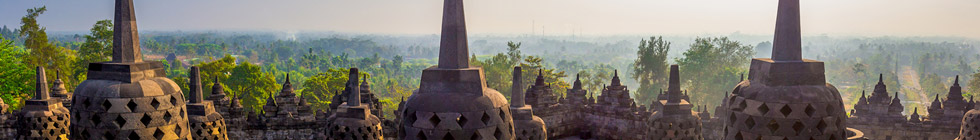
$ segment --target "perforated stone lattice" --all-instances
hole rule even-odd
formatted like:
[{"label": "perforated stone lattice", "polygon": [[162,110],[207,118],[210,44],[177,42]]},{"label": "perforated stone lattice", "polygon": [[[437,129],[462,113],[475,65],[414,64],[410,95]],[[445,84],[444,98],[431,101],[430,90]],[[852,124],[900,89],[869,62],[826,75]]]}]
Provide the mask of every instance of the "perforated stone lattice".
[{"label": "perforated stone lattice", "polygon": [[961,126],[959,135],[957,139],[960,140],[973,140],[980,139],[980,110],[975,109],[967,112],[964,116]]},{"label": "perforated stone lattice", "polygon": [[[71,126],[71,139],[129,139],[133,138],[144,139],[182,139],[190,137],[186,115],[185,102],[180,91],[175,89],[176,84],[163,80],[150,80],[138,82],[143,86],[156,86],[164,90],[145,94],[157,96],[130,97],[122,97],[113,94],[126,94],[124,93],[112,93],[106,90],[86,87],[86,83],[90,86],[105,86],[113,84],[113,82],[96,80],[83,83],[76,91],[80,94],[75,94],[74,105],[72,109],[73,116],[70,121],[74,122]],[[151,91],[140,91],[146,93]]]},{"label": "perforated stone lattice", "polygon": [[[508,106],[504,106],[493,109],[475,112],[463,112],[459,113],[453,112],[439,113],[407,110],[405,115],[410,119],[404,121],[402,127],[405,139],[412,140],[441,139],[449,138],[452,139],[467,139],[476,136],[483,140],[496,140],[510,139],[514,137],[515,131],[512,118]],[[458,118],[463,116],[470,118],[481,118],[480,121],[468,121],[464,124],[459,124]]]},{"label": "perforated stone lattice", "polygon": [[207,122],[191,123],[191,135],[194,140],[227,140],[227,134],[226,125],[223,119],[216,119],[218,120]]},{"label": "perforated stone lattice", "polygon": [[[844,121],[840,112],[838,103],[809,103],[787,104],[772,102],[763,102],[744,98],[740,96],[732,96],[732,102],[735,106],[730,106],[726,109],[733,110],[726,116],[729,116],[726,128],[727,134],[726,139],[743,140],[760,139],[844,139],[843,133],[835,132],[843,128]],[[774,110],[770,108],[781,108],[778,110]]]},{"label": "perforated stone lattice", "polygon": [[20,137],[16,139],[38,139],[53,140],[60,139],[61,137],[69,135],[68,128],[70,124],[70,117],[67,113],[55,113],[51,116],[31,116],[20,118],[19,119],[16,124],[18,126],[17,132]]}]

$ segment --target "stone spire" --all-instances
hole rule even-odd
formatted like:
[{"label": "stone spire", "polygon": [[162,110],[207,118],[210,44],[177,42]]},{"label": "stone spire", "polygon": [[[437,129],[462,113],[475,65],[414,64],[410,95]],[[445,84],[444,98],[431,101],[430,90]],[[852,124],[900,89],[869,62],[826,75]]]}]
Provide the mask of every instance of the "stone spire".
[{"label": "stone spire", "polygon": [[536,78],[535,82],[535,86],[538,86],[545,85],[545,82],[543,74],[543,69],[539,69],[539,71],[537,72],[539,72],[537,77]]},{"label": "stone spire", "polygon": [[214,77],[213,83],[211,96],[215,96],[219,95],[224,96],[225,94],[222,84],[219,81],[218,77]]},{"label": "stone spire", "polygon": [[667,92],[668,102],[671,103],[676,103],[681,101],[683,95],[681,95],[679,77],[679,69],[677,64],[675,64],[670,66],[670,68],[669,83]]},{"label": "stone spire", "polygon": [[189,74],[190,78],[190,102],[186,104],[188,120],[188,124],[196,127],[191,127],[191,132],[202,132],[206,131],[211,133],[191,133],[191,138],[196,139],[208,139],[217,137],[217,139],[227,139],[227,133],[224,121],[223,116],[218,113],[214,107],[213,101],[205,101],[203,95],[200,73],[200,68],[196,66],[192,66]]},{"label": "stone spire", "polygon": [[368,82],[368,78],[367,74],[363,74],[365,75],[362,75],[363,79],[361,80],[360,89],[361,92],[370,93],[369,90],[370,92],[370,86]]},{"label": "stone spire", "polygon": [[910,116],[910,117],[909,121],[915,123],[921,122],[920,117],[917,111],[918,110],[917,107],[915,107],[913,112]]},{"label": "stone spire", "polygon": [[773,43],[772,58],[775,61],[802,61],[801,48],[801,36],[800,13],[800,9],[799,0],[780,0],[778,6],[777,21],[775,29],[775,35]]},{"label": "stone spire", "polygon": [[962,89],[958,81],[959,81],[959,75],[957,75],[952,86],[949,88],[949,92],[946,98],[947,101],[952,100],[960,101],[963,100],[962,91]]},{"label": "stone spire", "polygon": [[[846,111],[842,105],[839,91],[831,84],[826,81],[824,62],[813,60],[803,60],[801,54],[800,5],[799,0],[779,0],[775,29],[775,34],[771,59],[757,58],[752,60],[748,77],[749,81],[744,81],[738,84],[732,94],[740,99],[729,104],[725,109],[736,117],[729,118],[736,123],[726,123],[725,126],[728,130],[725,134],[723,139],[788,139],[813,137],[835,139],[845,139]],[[801,133],[760,129],[756,127],[743,125],[757,123],[749,120],[760,120],[772,118],[772,113],[782,117],[769,124],[792,124],[796,122],[816,122],[824,120],[827,125],[817,126],[803,126],[796,130],[821,130],[820,132],[808,133]],[[789,115],[801,111],[796,109],[760,108],[745,108],[746,101],[773,106],[797,105],[826,106],[826,114],[802,115]]]},{"label": "stone spire", "polygon": [[35,95],[33,99],[38,100],[46,100],[50,98],[50,93],[49,95],[48,88],[45,73],[45,71],[43,67],[38,66],[36,69],[36,78],[35,91]]},{"label": "stone spire", "polygon": [[887,99],[888,94],[887,87],[884,83],[883,80],[883,74],[879,74],[879,79],[875,87],[871,96],[871,100],[875,102],[887,102],[888,98]]},{"label": "stone spire", "polygon": [[360,87],[358,84],[359,74],[359,70],[356,68],[350,68],[349,75],[349,83],[352,83],[347,86],[347,87],[351,89],[350,91],[352,91],[348,95],[348,100],[347,105],[350,106],[360,106],[360,100],[361,102],[360,95]]},{"label": "stone spire", "polygon": [[[288,72],[286,75],[285,81],[282,86],[281,91],[279,94],[279,96],[295,96],[294,92],[293,94],[293,89],[290,80],[290,76]],[[356,79],[355,82],[356,84]]]},{"label": "stone spire", "polygon": [[866,104],[867,100],[866,96],[865,91],[862,91],[861,97],[859,99],[858,103],[861,104]]},{"label": "stone spire", "polygon": [[[422,133],[426,132],[451,132],[455,135],[462,136],[470,136],[478,134],[483,137],[488,138],[482,131],[486,128],[496,127],[502,129],[493,135],[498,139],[515,139],[514,123],[506,117],[511,115],[510,106],[506,98],[497,91],[486,86],[486,79],[482,68],[468,66],[468,51],[465,28],[465,22],[463,10],[463,0],[444,0],[442,33],[438,66],[425,69],[422,73],[419,84],[419,89],[406,100],[404,113],[400,114],[403,119],[398,128],[406,132],[403,139],[439,139],[444,137],[446,133]],[[486,122],[477,127],[473,127],[454,120],[442,119],[448,114],[465,114],[478,112],[500,114],[488,116],[492,120],[504,120]],[[483,117],[469,116],[470,120]],[[426,116],[417,117],[422,114],[435,114]],[[463,127],[441,127],[450,125]],[[413,116],[418,118],[408,119]]]},{"label": "stone spire", "polygon": [[[60,100],[51,99],[48,91],[44,67],[37,67],[36,73],[35,92],[34,98],[25,101],[22,109],[17,114],[19,119],[15,119],[16,124],[13,125],[17,132],[13,137],[4,139],[65,139],[68,135],[70,121],[69,110],[63,106]],[[5,124],[7,122],[0,122]]]},{"label": "stone spire", "polygon": [[512,93],[511,106],[514,107],[521,107],[525,106],[525,95],[522,91],[523,83],[521,79],[522,79],[522,67],[513,67],[512,86]]},{"label": "stone spire", "polygon": [[582,89],[582,84],[580,80],[580,74],[576,74],[576,78],[574,82],[573,83],[573,88],[571,89],[577,89],[575,90]]},{"label": "stone spire", "polygon": [[462,69],[469,68],[468,47],[467,35],[466,28],[463,4],[463,0],[445,0],[444,3],[440,49],[439,62],[438,67],[445,69]]},{"label": "stone spire", "polygon": [[[69,126],[72,135],[67,139],[92,139],[83,136],[104,136],[108,139],[123,139],[135,137],[142,137],[142,139],[191,139],[188,123],[187,108],[184,94],[176,84],[166,76],[163,63],[158,61],[142,61],[133,0],[115,0],[112,54],[112,61],[88,64],[87,79],[76,87],[71,98],[79,103],[71,108],[71,112],[76,115],[71,117],[77,121]],[[109,120],[127,121],[126,126],[106,127],[98,122],[105,123]],[[81,101],[105,101],[102,106],[86,105]],[[162,106],[156,106],[155,103],[166,103]],[[152,123],[139,120],[154,120]],[[155,120],[171,120],[161,122]],[[132,117],[134,115],[144,118]],[[164,133],[161,135],[154,135],[158,133]]]},{"label": "stone spire", "polygon": [[52,86],[50,89],[51,95],[53,97],[65,98],[69,97],[69,96],[65,87],[64,83],[60,78],[60,71],[56,71],[56,76]]},{"label": "stone spire", "polygon": [[614,70],[614,78],[613,76],[611,84],[610,86],[622,86],[621,81],[618,75],[618,70]]},{"label": "stone spire", "polygon": [[[273,95],[269,95],[269,97],[267,99],[266,105],[264,106],[271,107],[276,107],[279,105],[276,102],[275,97]],[[275,114],[275,112],[271,113],[274,114]]]},{"label": "stone spire", "polygon": [[115,9],[113,33],[113,45],[112,62],[117,63],[135,63],[142,62],[139,39],[139,35],[138,33],[135,12],[133,4],[133,0],[115,0]]},{"label": "stone spire", "polygon": [[939,98],[939,95],[937,95],[934,100],[931,104],[929,108],[930,110],[935,109],[942,109],[942,102]]},{"label": "stone spire", "polygon": [[203,94],[200,76],[199,71],[200,73],[200,68],[196,66],[192,66],[190,70],[189,77],[190,75],[190,95],[189,99],[190,103],[199,103],[203,102]]}]

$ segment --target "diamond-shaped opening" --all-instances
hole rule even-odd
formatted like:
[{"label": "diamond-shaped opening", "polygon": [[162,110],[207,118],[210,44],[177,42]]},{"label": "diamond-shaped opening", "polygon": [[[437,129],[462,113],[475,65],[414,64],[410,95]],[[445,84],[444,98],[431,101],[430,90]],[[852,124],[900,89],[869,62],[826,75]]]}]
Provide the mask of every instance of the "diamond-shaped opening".
[{"label": "diamond-shaped opening", "polygon": [[102,108],[103,106],[105,110],[109,110],[112,106],[112,104],[109,100],[105,100],[102,104]]},{"label": "diamond-shaped opening", "polygon": [[490,117],[488,113],[483,113],[483,117],[482,115],[481,120],[484,124],[488,124],[491,122],[489,122],[491,118]]},{"label": "diamond-shaped opening", "polygon": [[779,124],[774,120],[769,120],[771,121],[767,124],[767,128],[772,132],[770,133],[776,133],[776,132],[779,128]]},{"label": "diamond-shaped opening", "polygon": [[443,140],[455,140],[455,139],[452,134],[447,133],[447,134],[444,135],[442,139]]},{"label": "diamond-shaped opening", "polygon": [[737,118],[735,114],[736,113],[731,113],[728,121],[734,126],[735,122],[736,122]]},{"label": "diamond-shaped opening", "polygon": [[757,109],[760,113],[764,115],[765,114],[769,112],[767,111],[770,111],[769,107],[764,103],[760,105]]},{"label": "diamond-shaped opening", "polygon": [[140,120],[144,126],[149,126],[149,125],[152,120],[152,117],[151,119],[150,115],[147,114],[143,116]]},{"label": "diamond-shaped opening", "polygon": [[126,121],[122,116],[118,116],[114,121],[114,123],[118,125],[120,128],[125,126],[126,122]]},{"label": "diamond-shaped opening", "polygon": [[132,140],[139,140],[142,138],[138,135],[139,134],[135,132],[131,132],[129,136],[129,139]]},{"label": "diamond-shaped opening", "polygon": [[507,116],[509,116],[509,114],[505,112],[505,110],[506,109],[502,108],[500,109],[498,114],[500,118],[506,122],[507,120]]},{"label": "diamond-shaped opening", "polygon": [[780,112],[785,116],[791,115],[789,114],[792,113],[792,110],[790,106],[788,105],[783,106],[780,110]]},{"label": "diamond-shaped opening", "polygon": [[503,135],[502,131],[498,129],[499,130],[495,130],[494,133],[494,137],[499,140],[502,139],[503,139]]},{"label": "diamond-shaped opening", "polygon": [[175,96],[171,96],[170,101],[171,105],[174,106],[178,106],[177,103],[178,100],[177,99]]},{"label": "diamond-shaped opening", "polygon": [[822,132],[824,132],[827,127],[827,123],[826,125],[825,121],[822,120],[818,122],[817,128]]},{"label": "diamond-shaped opening", "polygon": [[83,129],[80,134],[81,134],[81,137],[84,138],[90,138],[89,136],[91,135],[89,134],[88,133],[86,129]]},{"label": "diamond-shaped opening", "polygon": [[752,129],[750,128],[754,128],[755,122],[752,117],[750,117],[746,119],[745,123],[746,127]]},{"label": "diamond-shaped opening", "polygon": [[808,105],[805,109],[806,110],[804,110],[806,114],[810,117],[812,117],[815,112],[815,107],[814,109],[812,105]]},{"label": "diamond-shaped opening", "polygon": [[166,112],[164,116],[163,115],[164,120],[168,123],[170,122],[172,117],[173,117],[170,112]]},{"label": "diamond-shaped opening", "polygon": [[414,124],[414,123],[417,119],[417,117],[415,113],[413,112],[410,113],[408,112],[407,111],[405,115],[407,118],[406,122],[407,121],[409,125]]},{"label": "diamond-shaped opening", "polygon": [[89,99],[83,99],[82,102],[82,106],[81,106],[82,108],[89,107],[91,103]]},{"label": "diamond-shaped opening", "polygon": [[743,140],[743,137],[741,133],[739,131],[737,134],[736,132],[735,139],[736,140]]},{"label": "diamond-shaped opening", "polygon": [[438,126],[438,124],[439,124],[441,120],[438,115],[435,115],[434,113],[434,115],[430,117],[428,121],[434,126]]},{"label": "diamond-shaped opening", "polygon": [[804,128],[804,124],[798,121],[793,124],[792,128],[796,131],[797,135],[802,132]]},{"label": "diamond-shaped opening", "polygon": [[175,129],[174,132],[176,135],[181,136],[182,129],[181,125],[177,124]]},{"label": "diamond-shaped opening", "polygon": [[116,137],[112,134],[108,132],[107,132],[103,134],[103,138],[107,140],[114,140],[115,138]]},{"label": "diamond-shaped opening", "polygon": [[466,119],[465,115],[461,115],[458,119],[457,117],[457,122],[460,126],[461,127],[465,126],[468,120]]},{"label": "diamond-shaped opening", "polygon": [[94,115],[91,117],[92,123],[93,121],[93,126],[96,126],[97,127],[102,121],[100,116],[98,115]]},{"label": "diamond-shaped opening", "polygon": [[741,111],[744,110],[747,106],[746,102],[744,101],[740,102],[740,103],[737,108],[733,109],[733,110],[737,111]]},{"label": "diamond-shaped opening", "polygon": [[427,140],[427,137],[423,131],[419,131],[417,135],[416,134],[417,139],[422,140]]},{"label": "diamond-shaped opening", "polygon": [[838,114],[834,112],[836,111],[834,110],[836,110],[834,106],[834,105],[831,104],[827,106],[827,114]]},{"label": "diamond-shaped opening", "polygon": [[480,140],[481,138],[480,134],[478,131],[476,132],[472,135],[470,139],[473,140]]},{"label": "diamond-shaped opening", "polygon": [[165,133],[159,129],[157,129],[154,133],[153,135],[156,139],[161,140],[162,140],[165,135]]},{"label": "diamond-shaped opening", "polygon": [[152,100],[150,105],[154,107],[156,109],[158,109],[160,105],[160,101],[159,103],[158,99],[154,99]]},{"label": "diamond-shaped opening", "polygon": [[135,112],[137,107],[137,105],[134,100],[130,100],[127,104],[127,106],[130,110],[131,111]]}]

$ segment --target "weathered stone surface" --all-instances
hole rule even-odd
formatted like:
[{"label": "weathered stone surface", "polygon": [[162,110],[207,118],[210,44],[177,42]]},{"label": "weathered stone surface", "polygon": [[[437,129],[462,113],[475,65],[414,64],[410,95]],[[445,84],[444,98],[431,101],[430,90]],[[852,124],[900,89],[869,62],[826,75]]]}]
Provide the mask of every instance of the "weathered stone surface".
[{"label": "weathered stone surface", "polygon": [[188,139],[190,135],[182,92],[174,82],[165,77],[162,62],[143,62],[139,51],[138,36],[132,0],[116,0],[113,53],[113,61],[101,63],[90,63],[88,71],[88,79],[80,84],[74,91],[71,122],[76,122],[70,126],[71,134],[71,139],[102,139],[106,138],[131,139]]},{"label": "weathered stone surface", "polygon": [[322,128],[323,138],[318,139],[332,139],[343,140],[364,139],[369,140],[384,139],[381,120],[371,112],[368,104],[361,104],[361,94],[355,94],[360,93],[363,86],[359,85],[358,80],[359,72],[357,68],[351,68],[349,72],[348,81],[349,81],[346,86],[347,90],[352,91],[348,98],[348,102],[341,105],[335,113],[326,119],[325,128]]},{"label": "weathered stone surface", "polygon": [[194,65],[189,73],[190,77],[190,94],[191,98],[186,106],[189,120],[188,123],[191,127],[191,138],[198,140],[224,140],[228,139],[227,134],[227,129],[222,115],[215,110],[214,106],[210,100],[203,100],[203,94],[200,73],[200,69]]},{"label": "weathered stone surface", "polygon": [[42,67],[37,67],[36,76],[35,93],[34,98],[26,101],[24,107],[18,113],[18,117],[15,124],[17,129],[17,136],[7,138],[16,139],[63,139],[69,137],[68,128],[70,124],[70,119],[69,110],[63,106],[59,99],[54,99],[49,96],[44,68]]}]

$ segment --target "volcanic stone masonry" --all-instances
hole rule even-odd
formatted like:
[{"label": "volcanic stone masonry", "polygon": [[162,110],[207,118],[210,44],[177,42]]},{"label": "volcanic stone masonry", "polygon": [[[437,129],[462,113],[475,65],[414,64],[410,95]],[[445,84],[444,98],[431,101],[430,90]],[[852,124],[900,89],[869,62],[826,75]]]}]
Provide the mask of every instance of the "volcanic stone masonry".
[{"label": "volcanic stone masonry", "polygon": [[845,123],[846,115],[840,94],[834,86],[825,81],[823,62],[812,60],[802,59],[801,52],[800,9],[799,0],[779,0],[775,35],[772,54],[773,58],[757,58],[752,60],[748,81],[743,81],[736,86],[729,98],[729,105],[723,108],[727,113],[728,118],[725,124],[724,140],[756,139],[846,139]]},{"label": "volcanic stone masonry", "polygon": [[212,101],[205,101],[203,95],[199,67],[193,66],[190,71],[190,97],[189,102],[186,106],[188,110],[188,117],[193,139],[198,140],[228,140],[226,125],[222,116],[222,115],[215,111],[214,105]]},{"label": "volcanic stone masonry", "polygon": [[[342,104],[336,112],[326,120],[327,124],[325,125],[323,138],[318,139],[345,140],[355,140],[359,139],[364,140],[375,140],[384,139],[382,130],[381,119],[374,115],[373,115],[368,104],[362,104],[361,95],[359,94],[348,94],[348,102]],[[348,83],[346,87],[352,93],[361,93],[361,86],[359,86],[357,81],[359,73],[357,68],[351,68],[349,72]]]},{"label": "volcanic stone masonry", "polygon": [[412,140],[439,139],[515,139],[515,130],[510,108],[505,97],[497,91],[487,87],[482,68],[469,66],[467,39],[463,5],[463,0],[444,0],[441,41],[438,65],[423,70],[419,89],[406,100],[403,110],[400,114],[402,119],[399,128],[399,138]]},{"label": "volcanic stone masonry", "polygon": [[23,108],[12,113],[0,99],[0,137],[23,139],[216,139],[401,139],[416,140],[439,139],[601,139],[643,140],[650,139],[772,139],[776,140],[835,139],[980,139],[980,113],[975,102],[963,97],[958,76],[944,97],[937,96],[925,111],[929,114],[921,117],[917,107],[906,117],[898,93],[891,97],[880,77],[871,96],[860,96],[851,117],[846,116],[839,92],[825,80],[823,62],[803,59],[801,50],[799,0],[779,0],[773,58],[753,58],[748,79],[739,79],[740,83],[722,100],[713,115],[703,105],[694,110],[688,93],[680,89],[679,65],[671,65],[668,89],[660,92],[658,98],[647,106],[636,102],[616,71],[609,84],[596,94],[585,90],[578,75],[565,96],[556,94],[540,69],[533,85],[523,86],[521,68],[514,68],[511,104],[499,92],[487,86],[482,69],[468,65],[468,49],[463,0],[444,0],[441,41],[438,65],[423,70],[419,88],[414,94],[399,103],[392,120],[384,118],[381,102],[371,90],[366,75],[361,80],[357,68],[352,68],[344,91],[335,96],[327,109],[315,110],[307,102],[309,95],[295,95],[288,73],[279,93],[270,93],[260,111],[252,111],[242,106],[243,93],[226,93],[219,77],[214,77],[211,94],[204,99],[199,68],[192,66],[190,98],[187,104],[178,85],[166,78],[162,62],[142,60],[132,0],[116,0],[112,61],[89,64],[88,79],[69,92],[57,73],[49,89],[43,68],[39,68],[34,99],[27,100]]},{"label": "volcanic stone masonry", "polygon": [[71,111],[71,139],[188,139],[190,136],[183,94],[178,85],[165,76],[162,63],[158,61],[143,61],[141,55],[133,0],[115,0],[115,9],[112,62],[90,63],[88,68],[88,79],[84,81],[75,89]]},{"label": "volcanic stone masonry", "polygon": [[51,98],[48,91],[44,67],[37,67],[36,73],[35,96],[31,99],[26,101],[24,106],[18,114],[18,119],[16,122],[18,136],[15,139],[66,139],[69,134],[69,130],[70,121],[69,110],[61,105],[61,100]]},{"label": "volcanic stone masonry", "polygon": [[[521,140],[543,140],[547,139],[547,132],[544,121],[540,117],[533,115],[533,106],[525,104],[525,94],[521,91],[520,87],[523,87],[522,76],[522,67],[515,67],[513,71],[512,82],[512,95],[511,106],[514,120],[516,139]],[[543,85],[543,76],[540,70],[537,79],[536,86]],[[533,99],[535,98],[529,97],[526,99]],[[548,98],[552,100],[556,98]]]}]

